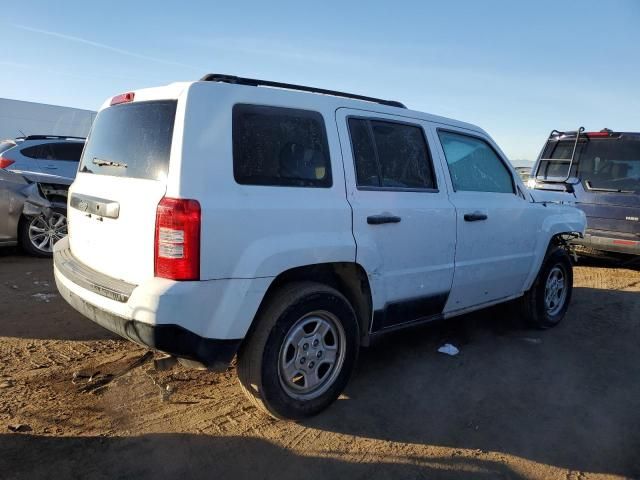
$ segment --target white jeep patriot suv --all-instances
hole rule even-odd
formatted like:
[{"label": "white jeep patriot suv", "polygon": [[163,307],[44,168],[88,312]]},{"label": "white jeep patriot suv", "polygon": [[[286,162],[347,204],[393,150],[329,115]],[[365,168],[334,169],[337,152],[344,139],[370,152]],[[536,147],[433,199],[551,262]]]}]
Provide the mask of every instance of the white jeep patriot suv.
[{"label": "white jeep patriot suv", "polygon": [[197,81],[124,93],[107,101],[97,115],[69,194],[69,236],[55,245],[54,265],[57,288],[74,308],[104,327],[138,343],[179,358],[183,363],[216,369],[227,365],[237,353],[238,379],[249,398],[274,417],[295,419],[315,414],[333,402],[343,390],[354,367],[360,346],[390,331],[453,316],[521,297],[522,314],[538,328],[552,327],[564,317],[572,292],[572,266],[563,241],[584,231],[585,215],[571,206],[534,201],[490,135],[474,125],[409,110],[401,103],[296,85],[210,74]]}]

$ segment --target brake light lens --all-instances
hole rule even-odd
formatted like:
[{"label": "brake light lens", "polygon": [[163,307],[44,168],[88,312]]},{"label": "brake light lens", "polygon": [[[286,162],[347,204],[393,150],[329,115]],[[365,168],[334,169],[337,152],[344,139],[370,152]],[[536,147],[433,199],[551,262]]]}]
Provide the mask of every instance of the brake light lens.
[{"label": "brake light lens", "polygon": [[111,100],[110,104],[111,106],[119,104],[124,103],[132,102],[134,100],[135,94],[134,92],[127,92],[122,94],[114,96]]},{"label": "brake light lens", "polygon": [[196,200],[186,199],[179,199],[164,197],[158,205],[156,215],[155,242],[155,276],[176,280],[200,280],[200,236],[201,214],[200,204]]},{"label": "brake light lens", "polygon": [[8,167],[14,163],[16,161],[3,157],[0,156],[0,169],[3,169]]},{"label": "brake light lens", "polygon": [[586,135],[590,138],[594,138],[609,137],[611,133],[607,132],[587,132]]}]

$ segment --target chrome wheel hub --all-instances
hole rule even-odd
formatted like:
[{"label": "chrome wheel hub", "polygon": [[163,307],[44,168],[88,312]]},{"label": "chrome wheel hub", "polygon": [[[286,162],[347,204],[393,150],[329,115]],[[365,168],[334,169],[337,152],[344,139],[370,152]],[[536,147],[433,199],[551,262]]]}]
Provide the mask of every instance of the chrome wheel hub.
[{"label": "chrome wheel hub", "polygon": [[36,248],[44,252],[52,252],[54,244],[59,240],[63,238],[67,235],[67,224],[66,217],[59,213],[54,212],[48,219],[42,215],[33,218],[29,226],[28,233],[31,244]]},{"label": "chrome wheel hub", "polygon": [[564,305],[566,299],[567,291],[565,283],[566,276],[564,269],[559,266],[555,266],[549,273],[545,287],[545,307],[548,314],[552,316],[560,312]]},{"label": "chrome wheel hub", "polygon": [[294,398],[308,400],[318,397],[328,389],[340,373],[344,359],[346,339],[343,327],[334,315],[326,311],[317,311],[306,315],[297,321],[291,328],[287,334],[280,350],[278,370],[281,385],[287,394]]}]

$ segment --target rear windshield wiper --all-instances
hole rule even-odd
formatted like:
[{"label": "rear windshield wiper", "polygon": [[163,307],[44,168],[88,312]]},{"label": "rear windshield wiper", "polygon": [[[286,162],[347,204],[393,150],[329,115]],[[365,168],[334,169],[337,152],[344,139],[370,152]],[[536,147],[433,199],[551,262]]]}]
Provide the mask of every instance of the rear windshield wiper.
[{"label": "rear windshield wiper", "polygon": [[93,164],[100,166],[104,166],[121,167],[126,168],[129,166],[125,163],[124,163],[112,161],[100,159],[98,157],[94,157],[92,161]]},{"label": "rear windshield wiper", "polygon": [[608,192],[615,193],[635,193],[634,191],[630,190],[626,190],[611,188],[607,188],[593,187],[590,182],[591,181],[586,181],[585,183],[588,189],[592,191]]}]

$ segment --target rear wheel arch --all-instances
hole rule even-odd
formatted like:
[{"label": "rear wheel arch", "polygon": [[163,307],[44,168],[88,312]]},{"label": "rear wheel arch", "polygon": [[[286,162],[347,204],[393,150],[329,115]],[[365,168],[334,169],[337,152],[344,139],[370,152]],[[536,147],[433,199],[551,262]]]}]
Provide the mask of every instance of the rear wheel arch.
[{"label": "rear wheel arch", "polygon": [[356,314],[362,344],[366,346],[372,318],[372,291],[366,272],[362,266],[354,262],[332,262],[294,267],[283,272],[274,278],[264,295],[245,337],[245,341],[252,334],[256,327],[257,320],[269,301],[276,293],[287,285],[296,282],[310,281],[330,286],[339,291],[350,303]]}]

